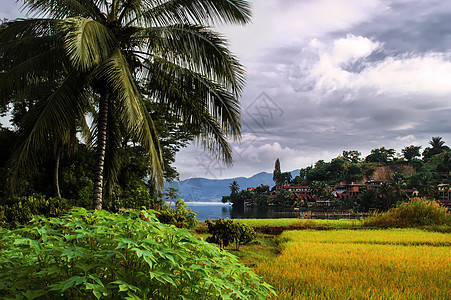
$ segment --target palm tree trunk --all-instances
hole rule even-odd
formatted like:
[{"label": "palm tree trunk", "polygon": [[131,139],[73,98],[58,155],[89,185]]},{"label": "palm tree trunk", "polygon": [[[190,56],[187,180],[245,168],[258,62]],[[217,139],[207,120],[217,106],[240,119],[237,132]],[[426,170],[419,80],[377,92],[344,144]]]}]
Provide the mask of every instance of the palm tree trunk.
[{"label": "palm tree trunk", "polygon": [[58,146],[58,149],[56,153],[55,163],[54,170],[54,180],[55,196],[59,198],[61,197],[60,189],[59,184],[59,167],[61,155],[61,147]]},{"label": "palm tree trunk", "polygon": [[103,180],[103,176],[105,153],[106,147],[108,111],[109,94],[110,93],[106,92],[101,95],[99,106],[98,130],[97,137],[96,162],[95,166],[94,175],[94,181],[93,204],[93,209],[100,210],[102,209],[102,200]]}]

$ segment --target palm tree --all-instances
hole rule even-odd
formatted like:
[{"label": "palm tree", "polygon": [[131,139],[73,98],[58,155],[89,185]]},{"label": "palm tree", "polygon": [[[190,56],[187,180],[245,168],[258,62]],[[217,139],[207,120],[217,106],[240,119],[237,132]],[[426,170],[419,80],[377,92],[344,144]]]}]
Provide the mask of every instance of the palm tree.
[{"label": "palm tree", "polygon": [[442,137],[432,137],[431,141],[428,143],[433,147],[426,147],[422,154],[423,156],[423,160],[426,161],[430,160],[433,156],[441,153],[445,151],[449,151],[451,149],[447,146],[446,146],[444,141],[442,141]]},{"label": "palm tree", "polygon": [[445,143],[446,142],[442,141],[442,137],[432,137],[431,141],[429,143],[432,147],[434,149],[439,150],[443,149]]},{"label": "palm tree", "polygon": [[420,152],[421,146],[409,145],[411,146],[407,146],[401,150],[403,154],[405,159],[409,162],[411,162],[413,158],[421,156]]},{"label": "palm tree", "polygon": [[250,18],[249,2],[242,0],[24,0],[23,9],[40,18],[20,19],[4,23],[0,30],[0,95],[3,107],[10,102],[33,98],[37,91],[40,96],[39,101],[30,112],[35,122],[24,131],[24,140],[19,148],[16,163],[16,169],[21,169],[40,160],[40,153],[48,149],[52,137],[62,137],[71,124],[84,122],[88,111],[94,108],[92,131],[95,135],[96,157],[93,208],[101,210],[104,181],[104,175],[109,186],[117,174],[117,148],[124,143],[125,137],[144,146],[150,154],[153,181],[158,189],[162,190],[161,156],[158,139],[152,120],[145,107],[145,102],[149,101],[167,104],[168,113],[179,116],[185,129],[196,128],[197,136],[204,148],[228,164],[232,162],[231,151],[227,138],[240,139],[240,109],[238,100],[244,84],[244,72],[238,61],[229,51],[225,40],[207,26],[213,23],[247,23]]},{"label": "palm tree", "polygon": [[405,195],[404,189],[408,186],[407,185],[406,179],[404,174],[399,172],[395,172],[391,179],[390,178],[389,184],[392,188],[394,192],[396,202],[398,202],[402,201]]},{"label": "palm tree", "polygon": [[231,196],[232,196],[238,193],[240,189],[240,187],[237,181],[233,181],[229,186],[229,188],[231,192]]}]

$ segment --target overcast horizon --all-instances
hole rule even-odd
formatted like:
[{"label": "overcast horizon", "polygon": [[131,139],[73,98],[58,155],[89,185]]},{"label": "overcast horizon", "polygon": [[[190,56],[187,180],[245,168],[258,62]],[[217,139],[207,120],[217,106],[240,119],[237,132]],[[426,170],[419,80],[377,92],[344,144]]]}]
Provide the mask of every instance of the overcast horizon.
[{"label": "overcast horizon", "polygon": [[[358,150],[364,158],[376,147],[394,148],[399,153],[404,146],[414,145],[426,147],[433,136],[441,136],[447,145],[451,145],[451,1],[427,0],[271,0],[259,1],[253,0],[253,23],[245,26],[223,26],[216,29],[229,39],[231,49],[247,70],[246,86],[241,100],[243,126],[241,143],[231,143],[234,153],[234,168],[227,168],[208,156],[198,146],[190,146],[179,153],[175,164],[182,180],[193,177],[218,178],[249,177],[260,172],[272,172],[275,160],[280,159],[283,172],[306,167],[321,159],[327,161],[340,155],[343,150]],[[1,0],[0,17],[11,19],[22,16],[14,0]]]}]

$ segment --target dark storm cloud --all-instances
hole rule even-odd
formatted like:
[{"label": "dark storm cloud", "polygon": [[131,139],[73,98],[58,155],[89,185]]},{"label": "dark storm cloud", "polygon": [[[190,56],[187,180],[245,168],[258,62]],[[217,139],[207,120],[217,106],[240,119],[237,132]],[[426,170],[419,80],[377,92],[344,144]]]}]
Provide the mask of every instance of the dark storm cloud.
[{"label": "dark storm cloud", "polygon": [[394,53],[437,51],[448,51],[451,47],[451,20],[450,16],[451,12],[451,1],[435,0],[431,1],[386,1],[388,8],[385,13],[377,16],[365,24],[360,24],[346,31],[337,32],[334,34],[339,35],[350,31],[356,34],[371,37],[384,42],[385,47]]}]

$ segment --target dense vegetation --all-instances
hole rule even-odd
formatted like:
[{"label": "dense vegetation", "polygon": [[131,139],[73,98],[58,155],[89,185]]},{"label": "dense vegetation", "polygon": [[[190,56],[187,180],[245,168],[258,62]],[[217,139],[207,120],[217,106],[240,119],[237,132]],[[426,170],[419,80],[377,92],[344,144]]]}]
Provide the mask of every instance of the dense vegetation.
[{"label": "dense vegetation", "polygon": [[435,202],[424,199],[415,198],[411,201],[406,203],[400,203],[395,207],[384,213],[376,214],[368,218],[364,219],[364,225],[368,227],[397,228],[409,228],[428,227],[438,229],[446,229],[451,233],[451,215],[446,209]]},{"label": "dense vegetation", "polygon": [[[226,40],[210,28],[215,24],[246,24],[250,19],[249,1],[235,0],[151,1],[137,0],[100,1],[96,0],[23,0],[22,9],[34,18],[3,21],[0,25],[0,115],[10,117],[11,128],[0,127],[0,298],[131,299],[171,299],[175,297],[206,299],[266,299],[271,289],[232,256],[207,243],[195,239],[186,231],[163,225],[150,213],[122,208],[164,208],[156,213],[161,221],[181,227],[193,227],[196,222],[195,215],[179,201],[176,208],[164,207],[163,180],[173,181],[178,175],[172,165],[177,151],[196,138],[205,150],[228,165],[232,160],[228,138],[240,139],[240,97],[244,84],[244,69],[228,48]],[[95,212],[73,207],[87,207],[107,211]],[[165,192],[171,199],[173,193],[169,190]]]},{"label": "dense vegetation", "polygon": [[128,210],[115,214],[104,211],[87,211],[83,209],[78,209],[60,218],[37,217],[29,224],[14,230],[0,229],[0,298],[21,297],[29,299],[40,297],[47,299],[63,298],[69,299],[172,299],[176,296],[186,299],[265,299],[271,290],[267,284],[261,283],[259,277],[239,263],[235,257],[206,242],[194,238],[188,231],[159,223],[151,212],[132,210]]},{"label": "dense vegetation", "polygon": [[[59,166],[62,156],[72,154],[80,136],[94,150],[90,169],[92,208],[102,209],[104,196],[113,199],[124,152],[132,145],[142,152],[140,156],[147,160],[150,190],[162,192],[164,154],[160,145],[169,142],[168,149],[179,147],[177,137],[173,138],[172,128],[187,135],[188,141],[194,137],[200,141],[206,150],[226,163],[231,163],[232,159],[228,138],[238,139],[240,135],[240,112],[239,99],[244,83],[243,68],[228,48],[225,40],[210,27],[216,23],[244,24],[250,21],[250,4],[245,0],[199,0],[175,2],[170,1],[116,0],[109,1],[87,0],[60,0],[56,1],[24,0],[22,8],[34,18],[5,21],[0,26],[0,112],[11,110],[18,134],[6,176],[13,188],[23,186],[21,180],[47,161],[51,163],[54,192],[59,197]],[[166,126],[167,134],[155,123],[159,119]]]}]

